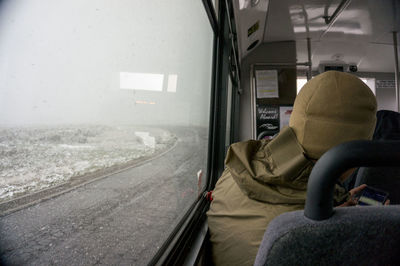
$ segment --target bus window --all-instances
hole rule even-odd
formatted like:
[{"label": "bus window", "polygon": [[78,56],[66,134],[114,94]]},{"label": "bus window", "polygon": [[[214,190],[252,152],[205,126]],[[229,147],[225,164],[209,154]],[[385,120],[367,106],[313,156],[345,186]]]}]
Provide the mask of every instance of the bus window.
[{"label": "bus window", "polygon": [[[371,90],[376,96],[375,83],[375,78],[360,78]],[[307,79],[304,77],[298,77],[297,80],[297,94],[298,94],[303,86],[307,83]]]},{"label": "bus window", "polygon": [[376,96],[375,82],[375,78],[360,78],[371,90]]},{"label": "bus window", "polygon": [[297,83],[297,94],[299,93],[301,89],[307,82],[307,78],[303,77],[298,77],[296,83],[297,81],[296,85]]},{"label": "bus window", "polygon": [[7,264],[96,264],[146,264],[154,255],[189,208],[197,199],[206,182],[213,42],[213,33],[201,1],[134,1],[53,1],[49,0],[17,1],[2,1],[0,9],[0,119],[0,260]]}]

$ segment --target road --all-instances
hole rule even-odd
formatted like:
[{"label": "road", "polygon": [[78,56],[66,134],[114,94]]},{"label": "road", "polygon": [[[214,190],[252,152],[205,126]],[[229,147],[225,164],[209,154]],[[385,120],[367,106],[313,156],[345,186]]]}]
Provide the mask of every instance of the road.
[{"label": "road", "polygon": [[197,197],[197,172],[201,169],[206,173],[207,130],[203,128],[167,128],[178,137],[178,142],[172,150],[141,165],[82,186],[56,197],[7,215],[0,218],[0,250],[1,262],[6,265],[146,265],[168,236],[180,218]]}]

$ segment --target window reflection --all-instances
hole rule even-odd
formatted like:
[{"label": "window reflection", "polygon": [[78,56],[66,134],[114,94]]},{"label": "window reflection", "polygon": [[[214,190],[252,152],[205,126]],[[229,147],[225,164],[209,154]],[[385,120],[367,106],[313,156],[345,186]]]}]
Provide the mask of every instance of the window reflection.
[{"label": "window reflection", "polygon": [[143,73],[139,73],[121,72],[120,75],[120,88],[123,89],[144,90],[149,91],[162,91],[163,85],[164,75],[160,74]]},{"label": "window reflection", "polygon": [[168,76],[168,84],[167,91],[170,92],[176,92],[177,85],[177,81],[178,77],[176,74],[172,74]]}]

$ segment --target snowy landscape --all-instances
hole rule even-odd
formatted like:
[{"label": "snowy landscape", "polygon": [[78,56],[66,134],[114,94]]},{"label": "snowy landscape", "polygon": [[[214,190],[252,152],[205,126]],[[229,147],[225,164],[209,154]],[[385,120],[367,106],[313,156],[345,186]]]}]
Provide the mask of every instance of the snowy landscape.
[{"label": "snowy landscape", "polygon": [[106,169],[113,166],[126,165],[130,162],[154,156],[174,145],[177,138],[167,130],[151,127],[142,128],[130,126],[105,126],[81,125],[79,126],[35,127],[0,127],[0,202],[22,195],[67,182],[71,179]]}]

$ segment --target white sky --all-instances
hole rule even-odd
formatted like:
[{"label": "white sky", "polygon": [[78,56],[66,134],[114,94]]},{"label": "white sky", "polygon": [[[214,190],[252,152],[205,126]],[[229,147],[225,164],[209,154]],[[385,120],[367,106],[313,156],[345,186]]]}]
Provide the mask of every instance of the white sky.
[{"label": "white sky", "polygon": [[[117,1],[101,0],[78,0],[64,1],[42,0],[7,0],[2,2],[0,15],[0,124],[128,123],[133,124],[191,124],[208,125],[211,80],[213,36],[211,27],[201,1],[176,0],[172,3],[164,0],[121,0]],[[152,105],[135,104],[138,102],[152,102]]]}]

